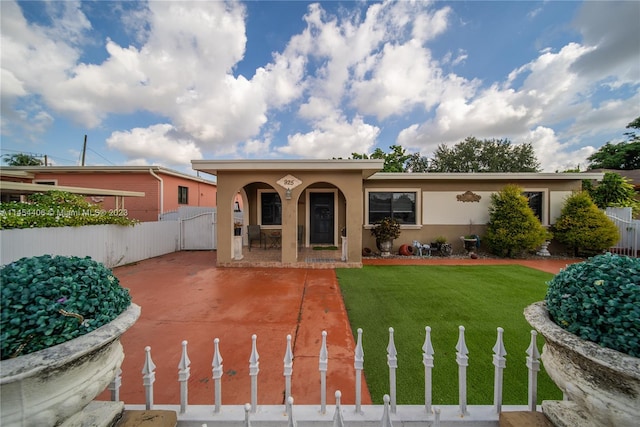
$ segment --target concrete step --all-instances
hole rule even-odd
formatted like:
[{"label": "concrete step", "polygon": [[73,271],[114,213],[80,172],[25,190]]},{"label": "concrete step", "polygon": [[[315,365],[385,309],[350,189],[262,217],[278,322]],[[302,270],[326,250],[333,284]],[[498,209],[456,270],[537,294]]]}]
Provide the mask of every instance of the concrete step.
[{"label": "concrete step", "polygon": [[501,412],[499,419],[499,427],[553,427],[553,425],[544,414],[540,412],[524,411],[519,411],[515,412]]},{"label": "concrete step", "polygon": [[121,419],[116,423],[115,427],[177,427],[177,415],[175,411],[161,410],[125,410]]}]

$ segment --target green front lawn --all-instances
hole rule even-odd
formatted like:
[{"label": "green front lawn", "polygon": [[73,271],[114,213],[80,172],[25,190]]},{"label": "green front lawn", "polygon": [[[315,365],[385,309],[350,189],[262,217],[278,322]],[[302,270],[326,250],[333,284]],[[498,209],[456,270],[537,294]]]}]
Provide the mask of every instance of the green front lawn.
[{"label": "green front lawn", "polygon": [[[433,404],[458,404],[458,366],[455,360],[459,325],[464,326],[469,360],[467,371],[468,404],[493,404],[494,367],[492,361],[497,327],[503,327],[507,364],[504,373],[503,404],[527,404],[527,385],[526,350],[529,345],[531,328],[523,316],[523,309],[530,303],[544,299],[547,283],[554,275],[521,266],[365,266],[361,269],[340,269],[336,270],[354,336],[358,327],[363,329],[365,378],[374,402],[381,403],[383,395],[389,393],[387,353],[390,326],[394,328],[394,340],[398,354],[397,385],[397,400],[399,404],[424,404],[424,368],[422,362],[422,348],[425,337],[425,326],[430,326],[434,351]],[[562,399],[562,394],[541,368],[538,378],[538,402],[549,399]],[[542,350],[543,338],[538,336],[538,349]]]}]

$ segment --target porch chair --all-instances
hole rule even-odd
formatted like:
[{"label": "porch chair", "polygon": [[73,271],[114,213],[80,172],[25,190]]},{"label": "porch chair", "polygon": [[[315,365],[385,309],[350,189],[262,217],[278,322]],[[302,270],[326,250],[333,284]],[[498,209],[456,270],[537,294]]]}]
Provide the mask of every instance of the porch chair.
[{"label": "porch chair", "polygon": [[262,247],[263,236],[260,225],[254,224],[256,225],[248,225],[247,227],[248,233],[248,237],[249,251],[251,251],[252,243],[252,241],[258,240],[259,242],[260,247]]}]

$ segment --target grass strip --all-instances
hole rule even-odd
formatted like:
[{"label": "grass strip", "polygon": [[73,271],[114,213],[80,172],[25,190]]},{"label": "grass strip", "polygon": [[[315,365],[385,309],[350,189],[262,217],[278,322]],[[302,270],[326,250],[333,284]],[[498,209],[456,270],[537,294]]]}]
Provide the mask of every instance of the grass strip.
[{"label": "grass strip", "polygon": [[[426,326],[430,326],[434,350],[433,389],[433,404],[458,404],[458,366],[455,360],[459,324],[465,327],[465,339],[469,352],[469,365],[467,369],[467,395],[469,404],[493,404],[494,367],[492,360],[498,327],[503,327],[507,364],[504,373],[503,404],[527,404],[527,385],[526,350],[529,346],[531,326],[524,320],[523,311],[528,304],[544,299],[547,283],[554,275],[526,267],[510,266],[365,266],[361,269],[336,269],[337,275],[353,333],[357,337],[357,328],[363,328],[363,345],[365,356],[365,378],[374,403],[382,403],[382,396],[389,392],[389,373],[386,350],[389,338],[389,327],[394,327],[394,341],[398,352],[397,387],[397,404],[424,404],[424,367],[422,363],[422,347],[424,343]],[[561,400],[563,395],[541,368],[538,378],[538,403],[548,399]],[[542,349],[543,339],[538,336],[538,349]]]}]

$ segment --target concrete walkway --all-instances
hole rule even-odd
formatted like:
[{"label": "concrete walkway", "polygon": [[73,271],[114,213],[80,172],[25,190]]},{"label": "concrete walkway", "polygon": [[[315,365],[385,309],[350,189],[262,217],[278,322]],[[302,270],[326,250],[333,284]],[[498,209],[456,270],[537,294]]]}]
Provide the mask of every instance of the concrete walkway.
[{"label": "concrete walkway", "polygon": [[[179,404],[178,364],[181,354],[181,342],[187,339],[191,370],[189,385],[189,404],[212,404],[214,397],[212,374],[213,339],[220,338],[220,352],[223,359],[222,404],[243,404],[250,401],[249,359],[251,352],[251,335],[256,334],[259,357],[258,404],[282,404],[284,400],[283,360],[286,347],[286,335],[291,334],[294,357],[292,384],[292,393],[297,404],[317,404],[320,400],[320,377],[318,366],[322,331],[326,329],[329,359],[327,382],[327,403],[333,402],[335,390],[341,390],[343,404],[354,404],[355,398],[354,341],[334,270],[325,269],[241,268],[216,268],[216,253],[207,251],[174,253],[113,269],[122,286],[129,288],[134,301],[142,307],[141,319],[121,337],[125,352],[120,399],[129,404],[144,404],[144,390],[141,373],[144,364],[145,346],[151,346],[153,362],[157,365],[154,400],[155,404]],[[429,259],[366,259],[364,265],[381,265],[415,264],[426,265],[475,265],[520,264],[554,273],[575,260],[531,260],[453,259],[434,257]],[[363,404],[372,403],[363,379]],[[108,401],[109,393],[103,392],[99,398]]]}]

